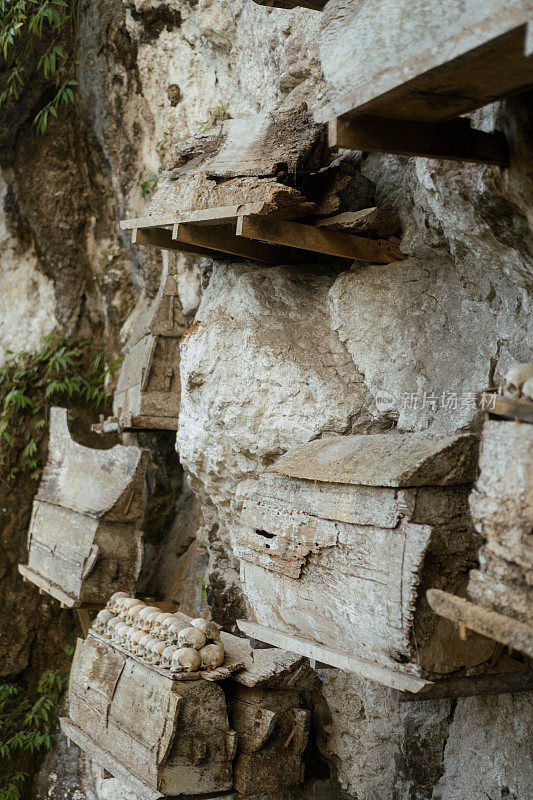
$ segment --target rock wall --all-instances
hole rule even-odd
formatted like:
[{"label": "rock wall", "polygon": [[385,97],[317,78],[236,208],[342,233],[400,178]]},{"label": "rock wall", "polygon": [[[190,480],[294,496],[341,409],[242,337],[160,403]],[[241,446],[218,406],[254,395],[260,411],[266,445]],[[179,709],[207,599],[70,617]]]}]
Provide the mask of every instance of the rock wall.
[{"label": "rock wall", "polygon": [[[324,436],[393,429],[447,431],[478,423],[472,395],[500,378],[515,362],[532,359],[532,237],[528,222],[532,206],[531,118],[526,97],[495,105],[474,115],[488,131],[495,124],[509,135],[512,163],[508,171],[474,165],[366,154],[346,161],[345,209],[355,210],[373,202],[393,202],[401,214],[406,261],[386,268],[355,263],[342,271],[322,266],[268,268],[246,263],[211,263],[178,257],[179,283],[184,309],[194,327],[182,345],[182,404],[176,447],[186,478],[170,530],[150,539],[147,588],[157,581],[191,613],[203,602],[199,588],[203,575],[214,617],[230,629],[246,609],[232,544],[243,488],[290,446]],[[317,106],[326,94],[318,59],[319,14],[308,10],[283,11],[259,6],[248,0],[83,0],[79,18],[79,98],[75,114],[52,121],[49,134],[40,140],[28,126],[13,131],[2,153],[0,351],[30,347],[57,323],[73,333],[100,338],[113,353],[119,349],[132,307],[156,292],[161,268],[160,253],[132,245],[118,227],[119,218],[145,214],[151,195],[142,198],[139,183],[158,175],[169,139],[193,134],[217,112],[238,116],[307,102]],[[315,706],[317,741],[334,783],[310,785],[293,794],[302,798],[350,796],[359,800],[527,800],[532,778],[526,750],[530,696],[520,695],[394,706],[386,689],[341,671],[322,671],[323,697]],[[61,745],[55,763],[48,763],[36,789],[41,797],[110,798],[130,796],[118,782],[98,778]],[[22,523],[15,531],[2,576],[13,573],[24,534]],[[29,590],[20,588],[21,615],[31,618],[38,602]],[[21,671],[31,659],[31,645],[20,649],[9,671]],[[165,473],[170,443],[151,441],[160,454],[158,469]],[[176,456],[176,474],[167,478],[175,491],[182,483]],[[35,193],[35,174],[47,192]],[[54,626],[48,606],[42,619]]]}]

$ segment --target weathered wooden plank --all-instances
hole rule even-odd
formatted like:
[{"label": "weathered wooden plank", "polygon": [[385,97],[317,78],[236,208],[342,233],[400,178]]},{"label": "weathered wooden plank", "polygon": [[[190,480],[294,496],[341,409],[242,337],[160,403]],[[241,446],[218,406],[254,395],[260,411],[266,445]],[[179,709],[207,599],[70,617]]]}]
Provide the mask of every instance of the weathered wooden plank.
[{"label": "weathered wooden plank", "polygon": [[243,620],[237,620],[238,627],[247,635],[256,639],[341,669],[356,673],[364,677],[390,687],[405,691],[417,692],[433,683],[401,669],[392,669],[375,662],[370,661],[351,655],[350,653],[319,645],[312,641],[293,634],[288,634],[256,623]]},{"label": "weathered wooden plank", "polygon": [[374,263],[387,264],[400,261],[406,258],[395,244],[385,240],[373,240],[346,233],[328,230],[305,224],[263,217],[250,217],[240,216],[237,221],[236,232],[237,236],[268,242],[352,260],[357,259]]},{"label": "weathered wooden plank", "polygon": [[408,692],[399,692],[397,698],[400,703],[410,702],[431,701],[449,698],[496,695],[500,694],[533,691],[533,670],[522,669],[524,670],[504,673],[445,679],[434,684],[426,690],[416,694]]},{"label": "weathered wooden plank", "polygon": [[69,608],[76,608],[81,605],[81,601],[72,597],[65,592],[58,586],[44,577],[27,565],[19,564],[17,569],[23,578],[37,586],[46,593],[58,600],[61,604]]},{"label": "weathered wooden plank", "polygon": [[313,10],[322,11],[327,1],[328,0],[254,0],[257,4],[269,7],[272,7],[284,9],[293,9],[298,7],[302,7]]},{"label": "weathered wooden plank", "polygon": [[122,230],[129,230],[149,228],[170,227],[180,223],[211,224],[227,224],[235,221],[240,214],[261,214],[266,213],[268,209],[264,203],[245,203],[230,206],[207,208],[166,216],[156,217],[150,216],[139,218],[133,218],[122,220],[120,226]]},{"label": "weathered wooden plank", "polygon": [[421,486],[442,486],[468,482],[474,479],[476,471],[478,439],[474,435],[464,434],[437,437],[424,433],[352,435],[318,440],[294,448],[279,459],[272,468],[275,472],[297,478],[335,483],[398,487]]},{"label": "weathered wooden plank", "polygon": [[477,163],[487,163],[505,167],[509,165],[509,155],[505,136],[499,132],[486,132],[472,128],[470,120],[462,118],[436,123],[365,116],[352,117],[346,116],[330,120],[328,128],[328,141],[331,148],[339,148],[413,156],[419,156]]},{"label": "weathered wooden plank", "polygon": [[398,234],[400,230],[400,219],[396,209],[392,204],[388,203],[382,206],[367,208],[356,211],[351,211],[320,219],[315,223],[317,227],[323,227],[334,230],[351,232],[353,234],[374,234],[380,237],[384,238]]},{"label": "weathered wooden plank", "polygon": [[370,2],[354,2],[350,0],[330,0],[324,12],[320,50],[323,70],[331,89],[332,102],[315,116],[321,121],[328,121],[345,113],[429,122],[446,120],[528,87],[533,81],[533,65],[525,50],[526,24],[531,18],[531,9],[520,0],[511,0],[507,3],[454,0],[412,0],[400,6],[392,0],[374,0]]},{"label": "weathered wooden plank", "polygon": [[518,621],[498,613],[489,608],[473,603],[444,591],[432,589],[427,592],[428,602],[435,611],[442,616],[454,622],[463,624],[468,628],[488,638],[493,639],[514,649],[533,657],[533,626]]},{"label": "weathered wooden plank", "polygon": [[533,404],[522,400],[518,400],[500,395],[494,392],[482,392],[478,397],[476,403],[478,408],[492,415],[499,416],[511,420],[529,423],[533,423]]}]

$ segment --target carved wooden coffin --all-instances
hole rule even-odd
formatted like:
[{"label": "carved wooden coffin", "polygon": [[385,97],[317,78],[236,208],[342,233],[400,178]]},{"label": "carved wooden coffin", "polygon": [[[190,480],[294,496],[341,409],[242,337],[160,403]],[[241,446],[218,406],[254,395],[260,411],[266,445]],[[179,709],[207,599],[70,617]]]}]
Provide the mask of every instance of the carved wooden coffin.
[{"label": "carved wooden coffin", "polygon": [[476,602],[530,626],[533,644],[533,425],[510,422],[489,420],[484,425],[481,448],[479,477],[470,498],[470,506],[475,526],[484,539],[479,558],[480,566],[469,575],[468,595]]},{"label": "carved wooden coffin", "polygon": [[298,175],[321,168],[325,154],[325,127],[316,124],[306,107],[224,121],[216,128],[177,143],[166,175],[161,178],[148,213],[153,218],[175,217],[178,213],[238,205],[253,204],[255,214],[277,214],[287,218],[303,216],[314,207],[293,184]]},{"label": "carved wooden coffin", "polygon": [[533,17],[531,3],[525,0],[386,0],[329,0],[324,10],[320,48],[321,62],[332,100],[329,114],[318,113],[319,120],[350,113],[375,117],[432,122],[451,118],[528,87],[533,83],[533,60],[531,56],[531,21]]},{"label": "carved wooden coffin", "polygon": [[169,275],[165,267],[159,292],[153,302],[147,306],[137,319],[124,351],[124,357],[114,398],[114,412],[122,428],[136,428],[177,429],[180,397],[179,356],[179,340],[188,326],[183,314],[175,275]]},{"label": "carved wooden coffin", "polygon": [[[256,488],[245,496],[238,545],[242,580],[255,623],[242,623],[241,628],[257,638],[344,668],[359,672],[396,688],[418,691],[425,684],[422,680],[480,664],[491,657],[494,645],[481,639],[460,641],[452,624],[434,615],[424,598],[427,587],[451,588],[464,595],[469,567],[475,558],[476,537],[468,522],[467,500],[474,474],[477,449],[476,437],[464,435],[433,437],[424,433],[351,436],[315,441],[290,451],[261,477]],[[414,677],[413,681],[396,680],[397,674]]]},{"label": "carved wooden coffin", "polygon": [[48,460],[34,504],[28,537],[29,563],[19,568],[23,575],[68,606],[86,603],[105,604],[110,594],[116,591],[134,591],[142,560],[142,533],[135,527],[142,514],[142,497],[148,452],[136,447],[116,446],[107,450],[87,448],[73,441],[68,430],[66,409],[52,407],[50,415],[50,436]]},{"label": "carved wooden coffin", "polygon": [[69,691],[69,717],[61,720],[64,733],[104,768],[130,785],[140,797],[150,799],[168,795],[211,797],[223,793],[269,793],[300,782],[303,778],[302,754],[307,744],[310,712],[301,707],[299,690],[310,687],[312,672],[302,658],[275,650],[251,651],[247,641],[225,633],[220,634],[226,653],[224,664],[217,669],[194,672],[176,672],[168,669],[168,654],[153,658],[154,644],[140,644],[131,627],[126,636],[116,620],[123,618],[159,634],[165,646],[176,640],[171,631],[192,625],[191,620],[182,614],[146,616],[146,606],[142,606],[143,618],[130,605],[121,610],[118,617],[106,612],[100,614],[87,639],[78,641],[71,672]]}]

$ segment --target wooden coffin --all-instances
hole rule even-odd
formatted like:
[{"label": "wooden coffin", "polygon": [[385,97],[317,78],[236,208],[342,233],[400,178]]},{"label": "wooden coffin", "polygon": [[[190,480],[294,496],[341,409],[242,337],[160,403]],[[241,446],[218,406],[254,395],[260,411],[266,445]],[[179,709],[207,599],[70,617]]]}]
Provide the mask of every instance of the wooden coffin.
[{"label": "wooden coffin", "polygon": [[141,566],[142,552],[142,533],[135,527],[142,514],[142,497],[148,452],[136,447],[116,446],[107,450],[87,448],[72,440],[68,429],[66,409],[52,408],[50,414],[50,436],[48,461],[34,502],[28,537],[29,564],[20,566],[21,573],[66,605],[105,604],[111,593],[118,591],[133,592]]},{"label": "wooden coffin", "polygon": [[284,9],[293,9],[299,7],[304,7],[310,9],[319,11],[323,10],[327,0],[254,0],[257,4],[269,7],[274,7]]},{"label": "wooden coffin", "polygon": [[425,597],[427,587],[452,587],[457,594],[464,594],[469,569],[475,559],[476,537],[468,522],[467,501],[476,464],[477,440],[473,435],[433,437],[423,433],[339,437],[313,442],[290,451],[261,477],[256,488],[245,497],[238,542],[241,576],[254,622],[240,623],[241,629],[259,639],[338,667],[352,670],[399,689],[418,692],[430,679],[482,663],[491,658],[495,645],[479,637],[461,642],[454,627],[431,612]]},{"label": "wooden coffin", "polygon": [[[533,60],[530,46],[532,10],[528,0],[485,0],[445,0],[329,0],[323,14],[320,50],[323,71],[330,88],[331,102],[315,114],[317,120],[330,122],[330,141],[342,147],[485,161],[504,164],[506,160],[504,141],[495,135],[469,129],[468,120],[446,121],[508,95],[529,88],[533,83]],[[382,119],[396,122],[387,125]],[[435,123],[445,124],[440,129]]]},{"label": "wooden coffin", "polygon": [[[61,721],[64,733],[113,775],[125,781],[144,799],[179,795],[209,797],[223,793],[269,793],[299,783],[303,778],[302,756],[308,740],[310,712],[301,707],[299,692],[310,687],[312,672],[302,658],[271,649],[253,652],[247,641],[225,633],[221,635],[227,657],[222,668],[213,671],[177,674],[148,662],[92,629],[87,639],[78,641],[71,672],[69,690],[69,716]],[[189,619],[177,613],[178,618]]]},{"label": "wooden coffin", "polygon": [[[183,314],[175,276],[168,274],[165,268],[158,294],[139,316],[124,350],[124,357],[114,397],[113,408],[121,429],[143,429],[148,428],[176,430],[180,404],[179,340],[189,325]],[[165,267],[169,263],[165,258]]]},{"label": "wooden coffin", "polygon": [[484,539],[479,558],[479,568],[471,571],[467,592],[472,602],[443,592],[432,592],[429,597],[432,607],[443,616],[528,655],[533,658],[533,425],[488,419],[484,425],[480,458],[480,474],[470,498],[470,507],[475,526]]}]

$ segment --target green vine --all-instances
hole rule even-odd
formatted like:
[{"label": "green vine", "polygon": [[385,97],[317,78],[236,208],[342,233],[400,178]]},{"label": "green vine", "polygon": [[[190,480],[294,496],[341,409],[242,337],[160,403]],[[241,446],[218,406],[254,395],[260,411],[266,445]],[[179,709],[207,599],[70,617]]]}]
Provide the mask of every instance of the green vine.
[{"label": "green vine", "polygon": [[42,84],[43,92],[52,97],[35,115],[33,122],[38,132],[42,134],[46,132],[50,116],[56,117],[60,108],[74,103],[76,61],[69,51],[67,31],[69,27],[75,25],[76,0],[0,0],[0,50],[4,68],[0,72],[0,110],[19,101],[25,90],[37,83]]},{"label": "green vine", "polygon": [[47,425],[49,407],[56,403],[71,404],[76,400],[96,409],[104,404],[107,396],[106,383],[118,366],[120,358],[107,363],[102,353],[91,356],[91,344],[90,340],[76,341],[54,331],[43,338],[37,351],[33,353],[24,352],[12,354],[0,369],[0,463],[7,467],[4,471],[9,482],[21,471],[28,472],[32,479],[38,479],[42,473],[41,456],[39,445]]},{"label": "green vine", "polygon": [[[54,720],[54,714],[63,686],[63,678],[58,670],[46,669],[41,674],[34,696],[30,699],[26,690],[19,685],[12,683],[0,684],[0,758],[7,760],[17,760],[22,753],[33,754],[50,749],[54,743],[51,731]],[[22,787],[29,775],[23,771],[9,772],[0,785],[0,800],[20,800]]]}]

